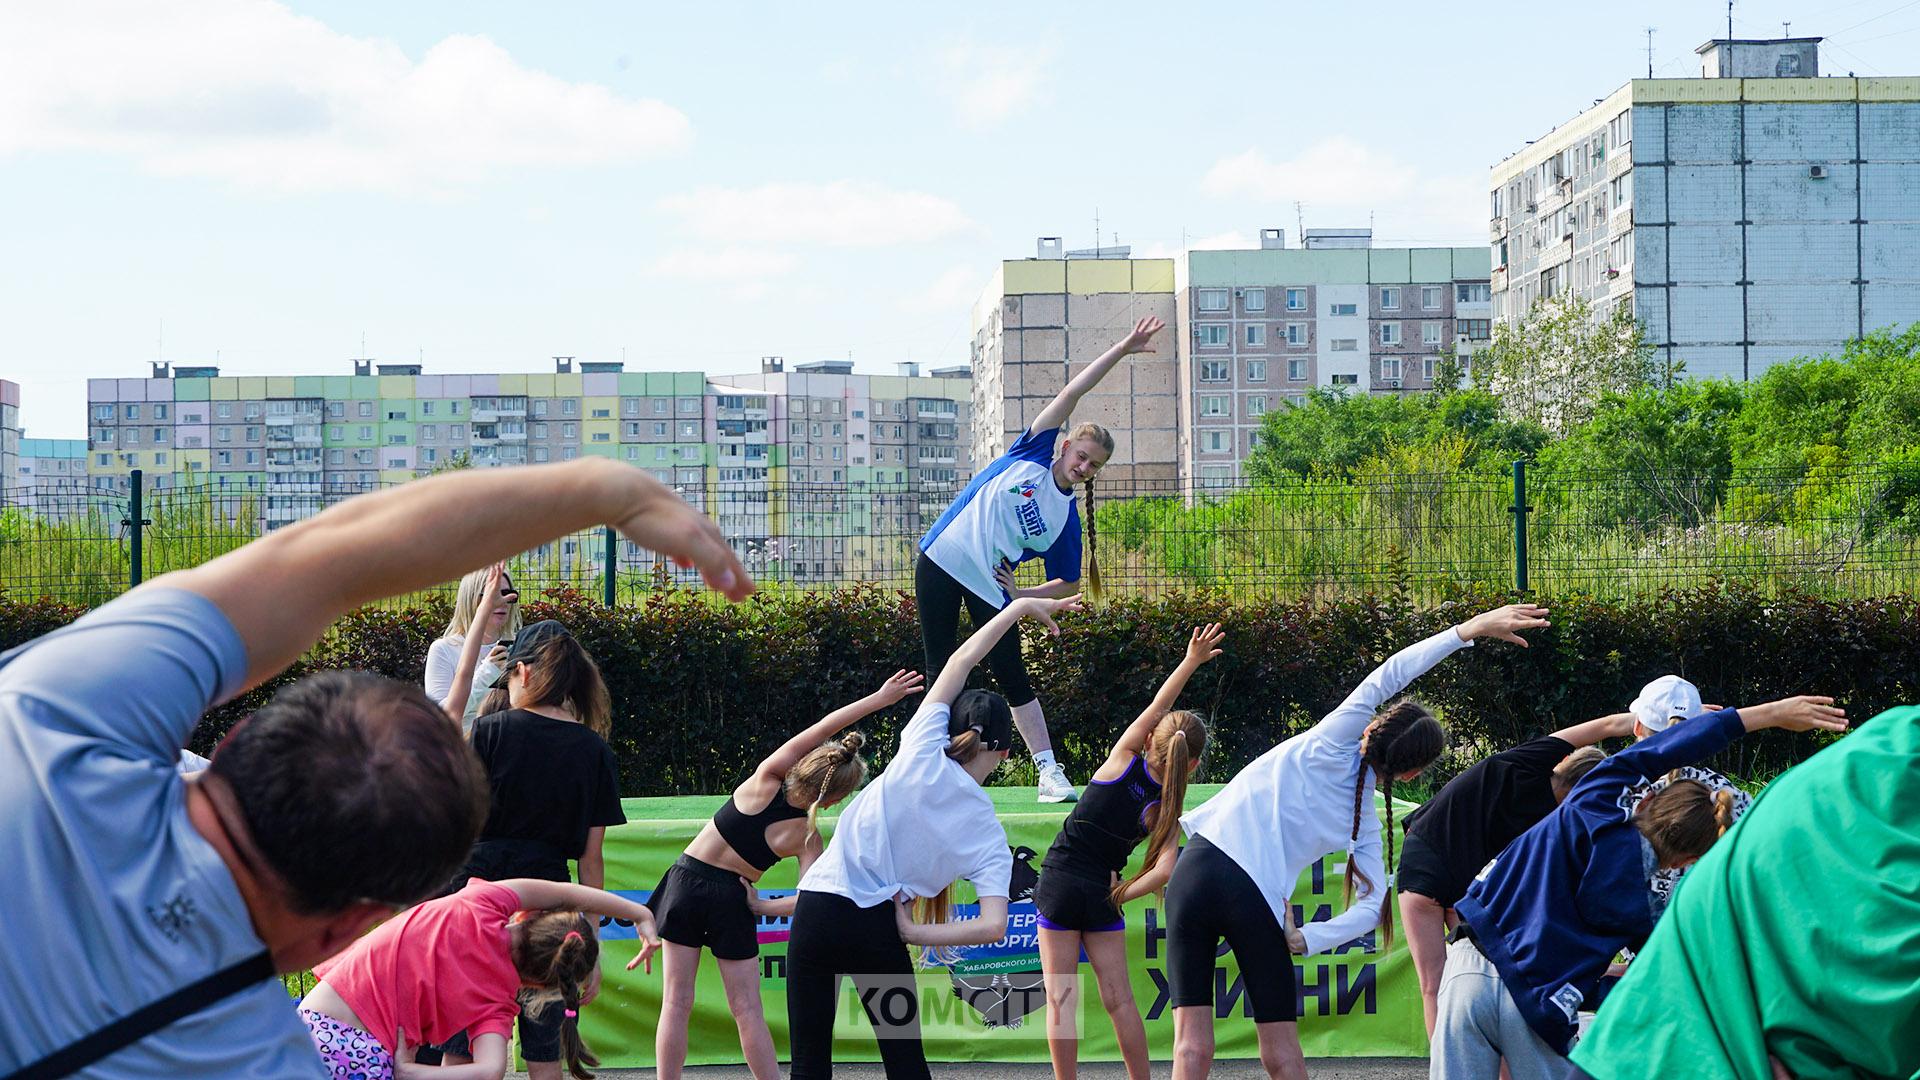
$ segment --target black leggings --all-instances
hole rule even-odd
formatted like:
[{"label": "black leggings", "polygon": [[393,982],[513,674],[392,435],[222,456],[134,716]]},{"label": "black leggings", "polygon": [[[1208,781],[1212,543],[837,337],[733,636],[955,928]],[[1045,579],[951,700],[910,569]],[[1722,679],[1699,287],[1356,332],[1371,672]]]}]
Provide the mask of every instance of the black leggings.
[{"label": "black leggings", "polygon": [[800,891],[792,917],[786,964],[792,1080],[832,1076],[833,1031],[842,976],[851,975],[876,1036],[885,1074],[890,1079],[931,1077],[921,1039],[917,990],[912,959],[898,934],[891,902],[863,909],[845,897],[824,892]]},{"label": "black leggings", "polygon": [[1201,837],[1194,838],[1178,856],[1167,890],[1167,963],[1172,1007],[1214,1006],[1215,961],[1223,937],[1237,959],[1244,990],[1256,1023],[1295,1021],[1298,1009],[1296,971],[1283,929],[1255,882],[1235,861]]},{"label": "black leggings", "polygon": [[[997,608],[972,593],[922,552],[918,557],[915,572],[917,605],[926,663],[925,677],[929,686],[937,677],[956,648],[960,610],[963,600],[977,632],[999,612]],[[989,653],[987,662],[1010,706],[1019,707],[1036,700],[1022,657],[1018,629],[1005,633]]]}]

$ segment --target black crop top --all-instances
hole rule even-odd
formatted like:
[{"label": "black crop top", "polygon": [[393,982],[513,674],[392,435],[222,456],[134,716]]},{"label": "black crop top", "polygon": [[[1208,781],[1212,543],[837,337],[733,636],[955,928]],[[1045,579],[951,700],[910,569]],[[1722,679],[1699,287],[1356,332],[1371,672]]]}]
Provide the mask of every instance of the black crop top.
[{"label": "black crop top", "polygon": [[792,806],[782,789],[762,812],[750,816],[738,809],[731,795],[714,816],[713,821],[721,836],[744,861],[764,872],[782,859],[767,843],[765,833],[768,826],[806,816],[808,810]]},{"label": "black crop top", "polygon": [[1043,864],[1047,868],[1073,867],[1104,872],[1123,872],[1134,848],[1148,836],[1145,813],[1160,801],[1162,787],[1148,772],[1143,755],[1137,755],[1120,777],[1112,781],[1091,780],[1048,851]]}]

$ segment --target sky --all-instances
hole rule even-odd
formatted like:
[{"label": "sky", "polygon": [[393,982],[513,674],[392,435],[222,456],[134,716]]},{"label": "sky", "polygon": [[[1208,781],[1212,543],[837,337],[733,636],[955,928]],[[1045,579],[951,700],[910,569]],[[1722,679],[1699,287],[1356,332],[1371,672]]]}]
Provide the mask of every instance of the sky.
[{"label": "sky", "polygon": [[[1137,255],[1170,256],[1185,248],[1252,246],[1261,227],[1373,226],[1377,244],[1484,244],[1487,167],[1646,70],[1649,25],[1657,75],[1697,76],[1696,45],[1725,31],[1725,5],[1691,0],[1534,7],[1522,21],[1434,3],[852,4],[570,2],[169,0],[20,0],[0,6],[0,377],[21,383],[29,436],[84,436],[86,377],[144,377],[150,361],[219,365],[225,375],[347,374],[351,357],[425,363],[427,373],[553,370],[552,355],[626,362],[628,370],[754,371],[765,354],[795,362],[850,357],[860,372],[966,362],[971,308],[1000,259],[1031,256],[1036,236],[1129,244]],[[1920,75],[1920,0],[1847,0],[1814,6],[1751,0],[1734,9],[1739,36],[1832,35],[1822,66],[1828,74]]]}]

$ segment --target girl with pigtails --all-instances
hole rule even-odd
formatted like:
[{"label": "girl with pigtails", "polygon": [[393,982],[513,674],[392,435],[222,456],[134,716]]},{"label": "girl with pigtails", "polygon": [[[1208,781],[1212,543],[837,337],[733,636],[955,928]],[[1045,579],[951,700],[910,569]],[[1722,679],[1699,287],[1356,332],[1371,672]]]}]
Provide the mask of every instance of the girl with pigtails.
[{"label": "girl with pigtails", "polygon": [[[1081,527],[1073,488],[1084,483],[1091,507],[1093,479],[1116,449],[1112,434],[1098,424],[1082,423],[1061,434],[1075,407],[1122,358],[1133,353],[1152,352],[1151,339],[1165,326],[1161,319],[1139,319],[1131,333],[1086,366],[1040,412],[1008,451],[980,470],[921,540],[915,575],[916,597],[928,673],[941,672],[955,649],[961,606],[965,604],[978,634],[996,610],[1021,597],[1056,598],[1078,593],[1081,573]],[[986,659],[1011,709],[1013,720],[1037,766],[1039,802],[1072,802],[1078,795],[1054,755],[1044,714],[1026,672],[1017,635],[1007,635]],[[1019,562],[1042,557],[1048,580],[1035,588],[1018,588],[1012,575]],[[1089,574],[1097,590],[1097,566]]]},{"label": "girl with pigtails", "polygon": [[[1102,1003],[1110,1015],[1130,1080],[1144,1080],[1150,1075],[1147,1034],[1130,985],[1122,909],[1123,904],[1161,889],[1169,878],[1178,849],[1178,821],[1188,782],[1204,753],[1207,730],[1198,713],[1173,708],[1193,673],[1220,654],[1224,633],[1218,623],[1194,629],[1183,658],[1145,710],[1123,733],[1067,818],[1047,854],[1033,899],[1038,911],[1039,950],[1047,989],[1048,1040],[1056,1078],[1072,1078],[1077,1071],[1078,974],[1082,949],[1093,967]],[[1123,882],[1122,875],[1133,851],[1143,839],[1148,845],[1142,869]]]},{"label": "girl with pigtails", "polygon": [[802,878],[824,850],[817,824],[818,812],[845,799],[867,778],[867,764],[859,755],[865,736],[843,729],[922,690],[922,676],[902,669],[871,694],[833,712],[784,743],[739,785],[662,879],[650,898],[663,942],[664,988],[656,1038],[656,1065],[660,1080],[676,1080],[684,1066],[701,949],[712,950],[738,1030],[745,1062],[756,1080],[778,1080],[778,1061],[761,1002],[756,919],[763,915],[792,915],[795,897],[761,901],[754,884],[782,858],[797,857]]},{"label": "girl with pigtails", "polygon": [[[1297,994],[1291,954],[1319,954],[1380,927],[1390,942],[1393,910],[1374,795],[1377,786],[1388,806],[1387,841],[1392,842],[1392,786],[1413,779],[1441,755],[1446,734],[1427,708],[1413,700],[1392,701],[1406,686],[1447,657],[1486,636],[1526,646],[1520,631],[1548,626],[1544,608],[1521,604],[1491,610],[1395,653],[1316,726],[1283,742],[1246,766],[1211,800],[1180,818],[1190,843],[1174,865],[1167,891],[1168,969],[1175,1030],[1176,1080],[1206,1077],[1213,1057],[1214,965],[1222,938],[1236,955],[1256,1027],[1262,1064],[1271,1077],[1303,1080],[1307,1075],[1296,1026]],[[1289,895],[1303,872],[1331,851],[1346,851],[1349,907],[1331,919],[1294,928],[1289,915]]]}]

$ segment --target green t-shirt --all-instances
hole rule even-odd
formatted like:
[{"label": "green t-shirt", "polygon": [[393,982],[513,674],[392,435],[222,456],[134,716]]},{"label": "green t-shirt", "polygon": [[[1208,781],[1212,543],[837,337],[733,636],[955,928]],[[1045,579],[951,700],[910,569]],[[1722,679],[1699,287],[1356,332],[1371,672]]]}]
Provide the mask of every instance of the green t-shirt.
[{"label": "green t-shirt", "polygon": [[1655,932],[1572,1055],[1574,1062],[1598,1080],[1675,1076],[1704,1080],[1766,1078],[1770,1053],[1797,1078],[1920,1077],[1920,705],[1888,710],[1771,783],[1738,822],[1686,876]]}]

